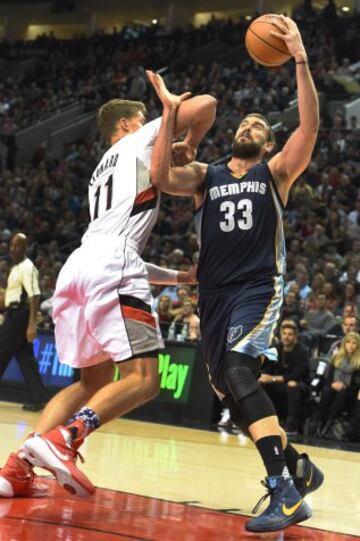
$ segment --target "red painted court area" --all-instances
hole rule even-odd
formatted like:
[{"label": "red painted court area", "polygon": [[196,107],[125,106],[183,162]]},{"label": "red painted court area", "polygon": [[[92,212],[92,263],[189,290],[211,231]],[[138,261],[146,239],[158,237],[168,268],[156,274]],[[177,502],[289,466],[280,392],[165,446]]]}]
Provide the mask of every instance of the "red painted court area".
[{"label": "red painted court area", "polygon": [[50,491],[48,498],[38,499],[20,498],[9,500],[0,498],[0,541],[111,541],[115,540],[140,541],[237,541],[247,539],[258,539],[306,541],[343,541],[356,539],[354,536],[317,530],[301,526],[292,527],[283,532],[259,535],[247,533],[243,527],[247,517],[240,515],[200,508],[190,502],[186,503],[177,503],[99,488],[93,498],[86,500],[77,499],[69,496],[51,480],[46,480]]}]

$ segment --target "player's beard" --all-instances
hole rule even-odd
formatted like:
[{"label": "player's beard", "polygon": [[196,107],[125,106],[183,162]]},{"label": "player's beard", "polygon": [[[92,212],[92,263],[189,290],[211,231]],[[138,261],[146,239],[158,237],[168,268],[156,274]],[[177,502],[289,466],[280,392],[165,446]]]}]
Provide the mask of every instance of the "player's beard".
[{"label": "player's beard", "polygon": [[253,141],[238,141],[234,140],[232,150],[232,156],[236,158],[245,159],[249,159],[260,158],[263,144],[258,142]]}]

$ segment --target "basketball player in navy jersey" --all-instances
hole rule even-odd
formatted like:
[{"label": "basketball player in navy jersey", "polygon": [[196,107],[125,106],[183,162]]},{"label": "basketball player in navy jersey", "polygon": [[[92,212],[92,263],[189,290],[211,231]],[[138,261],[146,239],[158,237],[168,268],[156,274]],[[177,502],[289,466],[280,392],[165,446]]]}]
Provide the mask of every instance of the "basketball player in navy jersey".
[{"label": "basketball player in navy jersey", "polygon": [[[173,125],[175,121],[175,114],[170,115],[158,135],[152,156],[151,175],[153,184],[169,194],[195,196],[196,206],[196,221],[200,247],[198,274],[200,294],[199,304],[203,358],[208,366],[211,383],[216,393],[229,407],[234,421],[245,420],[249,432],[258,449],[267,470],[266,484],[270,498],[269,506],[263,513],[246,524],[247,530],[255,532],[276,531],[309,518],[312,512],[301,496],[319,487],[323,480],[323,474],[303,455],[299,455],[291,445],[287,445],[284,453],[278,419],[273,404],[257,381],[263,360],[276,361],[276,352],[271,344],[280,316],[283,299],[283,287],[285,268],[285,249],[282,216],[291,186],[308,165],[316,140],[319,124],[319,110],[317,94],[308,65],[306,52],[297,25],[289,18],[283,16],[278,25],[280,32],[272,33],[285,41],[295,61],[300,123],[280,152],[276,153],[268,162],[263,159],[274,149],[275,140],[270,125],[264,117],[256,113],[248,114],[241,122],[234,137],[232,159],[225,165],[213,166],[195,162],[185,167],[171,167]],[[297,489],[287,467],[292,464],[291,474],[296,475],[296,465],[301,457],[310,477]],[[160,76],[152,74],[153,84],[166,110],[168,92]],[[189,161],[195,150],[185,146],[185,161]]]}]

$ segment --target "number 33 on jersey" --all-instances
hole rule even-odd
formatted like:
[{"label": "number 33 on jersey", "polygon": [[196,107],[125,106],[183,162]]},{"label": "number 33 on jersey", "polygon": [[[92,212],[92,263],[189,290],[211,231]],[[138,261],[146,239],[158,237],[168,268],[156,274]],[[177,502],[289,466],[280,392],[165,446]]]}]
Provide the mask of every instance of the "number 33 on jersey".
[{"label": "number 33 on jersey", "polygon": [[202,207],[195,213],[195,219],[200,249],[198,269],[198,278],[203,290],[227,287],[263,275],[285,274],[285,248],[282,218],[283,206],[267,163],[263,162],[256,165],[240,178],[233,174],[226,164],[208,167],[205,182],[206,190]]}]

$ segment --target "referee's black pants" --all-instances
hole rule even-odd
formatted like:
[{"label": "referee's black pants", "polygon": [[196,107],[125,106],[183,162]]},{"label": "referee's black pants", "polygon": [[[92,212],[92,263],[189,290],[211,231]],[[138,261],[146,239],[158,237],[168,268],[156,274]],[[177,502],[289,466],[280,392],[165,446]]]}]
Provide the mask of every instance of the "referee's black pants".
[{"label": "referee's black pants", "polygon": [[33,354],[33,347],[32,343],[27,342],[26,333],[29,320],[29,311],[27,307],[21,307],[10,309],[6,312],[4,323],[0,326],[0,380],[14,355],[15,356],[24,378],[26,384],[31,396],[31,403],[36,404],[48,402],[49,396],[43,384],[39,371],[38,365]]}]

